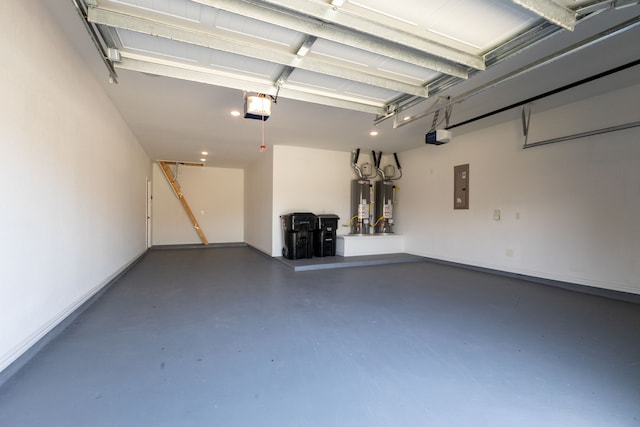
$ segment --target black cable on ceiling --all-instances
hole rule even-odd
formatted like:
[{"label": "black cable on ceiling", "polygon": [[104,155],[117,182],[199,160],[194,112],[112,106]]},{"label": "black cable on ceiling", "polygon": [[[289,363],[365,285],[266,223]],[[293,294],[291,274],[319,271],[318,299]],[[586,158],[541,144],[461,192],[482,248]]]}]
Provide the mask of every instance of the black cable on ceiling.
[{"label": "black cable on ceiling", "polygon": [[447,127],[445,128],[448,130],[468,124],[509,110],[553,95],[573,88],[599,79],[624,70],[631,68],[640,64],[640,58],[631,62],[614,68],[597,74],[577,81],[538,95],[509,105],[498,109],[464,121]]}]

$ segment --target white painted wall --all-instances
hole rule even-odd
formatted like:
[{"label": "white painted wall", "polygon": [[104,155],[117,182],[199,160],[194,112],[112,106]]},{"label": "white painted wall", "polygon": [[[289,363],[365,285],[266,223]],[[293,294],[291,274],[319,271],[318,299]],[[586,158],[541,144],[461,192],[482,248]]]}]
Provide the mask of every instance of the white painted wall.
[{"label": "white painted wall", "polygon": [[[450,143],[441,147],[424,146],[403,154],[402,209],[398,211],[398,227],[407,237],[407,250],[412,253],[435,258],[551,279],[635,293],[640,293],[640,159],[640,128],[616,132],[523,150],[522,126],[519,120],[457,136]],[[639,120],[640,85],[538,114],[532,116],[530,142]],[[470,210],[453,210],[453,166],[470,163]],[[493,220],[494,209],[501,210],[501,221]]]},{"label": "white painted wall", "polygon": [[[285,146],[274,146],[273,177],[272,246],[271,255],[276,256],[282,256],[282,231],[280,219],[280,215],[295,212],[311,212],[315,214],[337,214],[340,218],[340,224],[348,224],[350,208],[350,183],[355,177],[351,168],[351,153],[334,151]],[[348,227],[339,227],[338,234],[348,233]]]},{"label": "white painted wall", "polygon": [[255,248],[267,254],[271,255],[272,251],[272,226],[273,204],[273,148],[267,148],[258,159],[251,164],[245,171],[244,204],[245,209],[244,214],[244,228],[245,242]]},{"label": "white painted wall", "polygon": [[[179,166],[177,178],[184,196],[207,239],[211,243],[244,242],[244,196],[244,171],[240,169],[184,166]],[[152,239],[153,245],[196,244],[202,243],[188,216],[157,163],[153,167]],[[175,175],[175,166],[171,166],[172,171]]]},{"label": "white painted wall", "polygon": [[0,235],[3,243],[0,247],[0,371],[5,368],[65,317],[146,250],[145,233],[146,178],[151,176],[150,161],[97,82],[39,2],[7,0],[0,3],[0,51],[0,143],[4,161],[2,195],[3,207],[0,211]]}]

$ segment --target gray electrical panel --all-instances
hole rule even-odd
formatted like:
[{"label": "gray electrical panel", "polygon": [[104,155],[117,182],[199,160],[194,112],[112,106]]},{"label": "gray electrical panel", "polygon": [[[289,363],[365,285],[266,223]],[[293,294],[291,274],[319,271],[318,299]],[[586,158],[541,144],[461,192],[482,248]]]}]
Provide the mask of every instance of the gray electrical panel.
[{"label": "gray electrical panel", "polygon": [[454,209],[469,209],[469,164],[454,166]]}]

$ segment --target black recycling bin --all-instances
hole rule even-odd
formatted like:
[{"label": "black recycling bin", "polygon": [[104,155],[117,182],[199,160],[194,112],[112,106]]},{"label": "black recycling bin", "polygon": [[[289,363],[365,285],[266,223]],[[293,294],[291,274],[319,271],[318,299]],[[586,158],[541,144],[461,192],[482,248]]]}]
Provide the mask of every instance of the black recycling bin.
[{"label": "black recycling bin", "polygon": [[314,255],[318,257],[335,256],[336,252],[336,240],[339,217],[333,214],[316,215],[316,226],[314,232]]},{"label": "black recycling bin", "polygon": [[281,218],[283,233],[283,244],[282,255],[286,258],[294,260],[299,259],[312,258],[313,254],[313,233],[316,221],[316,216],[312,213],[292,213],[290,214],[282,215]]}]

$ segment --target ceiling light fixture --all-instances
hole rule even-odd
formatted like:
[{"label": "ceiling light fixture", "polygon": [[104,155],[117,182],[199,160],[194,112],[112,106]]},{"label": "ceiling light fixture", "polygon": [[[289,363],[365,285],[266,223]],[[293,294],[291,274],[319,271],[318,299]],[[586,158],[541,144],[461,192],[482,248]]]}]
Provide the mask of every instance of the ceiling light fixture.
[{"label": "ceiling light fixture", "polygon": [[208,153],[207,151],[202,151],[201,154],[205,156],[209,154]]},{"label": "ceiling light fixture", "polygon": [[263,94],[249,95],[244,91],[244,118],[255,119],[266,121],[269,117],[271,113],[271,98],[270,98]]},{"label": "ceiling light fixture", "polygon": [[255,119],[261,120],[261,144],[259,148],[261,152],[266,149],[265,140],[265,122],[269,117],[271,113],[271,107],[272,101],[275,103],[277,99],[277,94],[276,97],[259,93],[255,95],[248,95],[246,91],[243,92],[244,104],[244,118]]},{"label": "ceiling light fixture", "polygon": [[236,110],[232,110],[230,114],[235,117],[238,117],[242,114],[238,111]]},{"label": "ceiling light fixture", "polygon": [[206,162],[207,159],[205,158],[201,158],[200,161],[202,162]]},{"label": "ceiling light fixture", "polygon": [[335,7],[341,7],[345,2],[345,0],[332,0],[331,4]]},{"label": "ceiling light fixture", "polygon": [[378,135],[378,131],[371,131],[370,134],[372,136],[376,136]]}]

